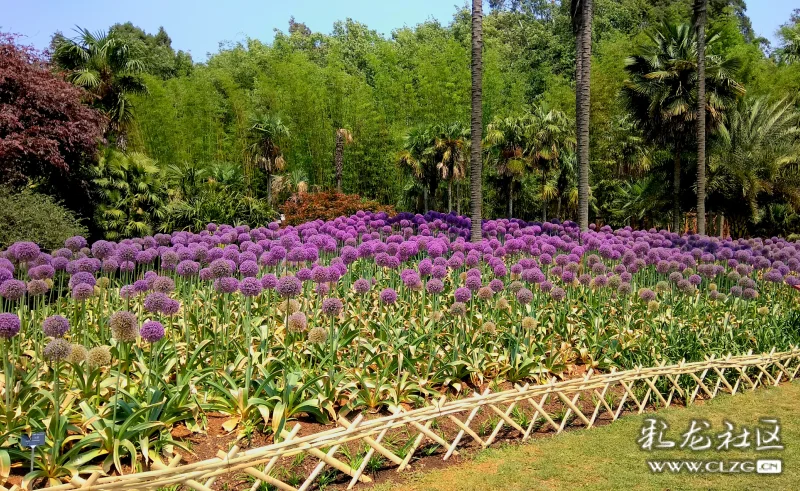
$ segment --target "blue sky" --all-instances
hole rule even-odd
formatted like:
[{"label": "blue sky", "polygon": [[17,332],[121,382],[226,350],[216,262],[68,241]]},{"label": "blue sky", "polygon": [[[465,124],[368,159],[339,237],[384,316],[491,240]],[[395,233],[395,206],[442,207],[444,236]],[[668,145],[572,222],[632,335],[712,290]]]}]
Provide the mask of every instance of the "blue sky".
[{"label": "blue sky", "polygon": [[[349,17],[366,24],[371,28],[388,35],[392,29],[406,25],[412,26],[431,18],[449,23],[457,6],[464,5],[464,0],[407,0],[399,1],[377,0],[194,0],[138,0],[123,2],[110,2],[106,0],[0,0],[0,30],[21,34],[24,42],[41,48],[46,47],[53,32],[60,30],[70,37],[76,24],[93,30],[103,30],[114,23],[129,21],[149,32],[156,32],[159,26],[164,26],[173,41],[173,47],[190,51],[195,61],[205,61],[207,52],[217,52],[220,41],[237,41],[252,37],[268,41],[272,40],[274,28],[287,29],[289,17],[293,15],[298,21],[306,23],[313,31],[329,32],[334,21]],[[800,7],[797,0],[748,0],[748,12],[757,33],[774,41],[774,33],[779,25],[787,21],[793,8]]]}]

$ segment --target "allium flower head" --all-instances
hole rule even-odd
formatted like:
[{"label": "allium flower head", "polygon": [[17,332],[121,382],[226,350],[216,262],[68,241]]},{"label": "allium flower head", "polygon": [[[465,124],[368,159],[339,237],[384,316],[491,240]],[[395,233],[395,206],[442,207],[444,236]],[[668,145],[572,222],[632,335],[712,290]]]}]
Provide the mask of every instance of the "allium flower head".
[{"label": "allium flower head", "polygon": [[497,330],[496,328],[496,324],[494,322],[489,321],[485,322],[484,322],[482,326],[481,326],[483,331],[490,335],[495,335]]},{"label": "allium flower head", "polygon": [[162,311],[166,303],[169,298],[166,294],[159,292],[155,292],[148,295],[145,299],[143,304],[144,308],[147,312],[154,313],[158,313]]},{"label": "allium flower head", "polygon": [[524,305],[529,304],[533,299],[533,293],[528,289],[523,287],[518,290],[515,295],[518,302]]},{"label": "allium flower head", "polygon": [[384,288],[380,293],[380,298],[381,302],[387,305],[393,304],[397,301],[397,297],[398,297],[397,293],[394,289],[390,288]]},{"label": "allium flower head", "polygon": [[648,288],[643,288],[638,291],[639,296],[644,302],[648,302],[655,299],[656,297],[656,293],[652,290]]},{"label": "allium flower head", "polygon": [[9,313],[0,313],[0,338],[5,339],[11,339],[19,333],[21,325],[20,320],[15,314]]},{"label": "allium flower head", "polygon": [[301,312],[296,312],[288,316],[288,331],[295,333],[306,331],[308,323],[305,314]]},{"label": "allium flower head", "polygon": [[328,334],[324,328],[317,326],[310,330],[308,334],[308,342],[315,344],[322,344],[327,340]]},{"label": "allium flower head", "polygon": [[488,287],[482,287],[478,290],[477,295],[478,298],[482,300],[488,300],[492,298],[494,294],[494,293],[491,288],[487,286]]},{"label": "allium flower head", "polygon": [[87,359],[89,366],[93,369],[110,365],[111,361],[111,350],[109,346],[102,345],[91,348],[88,352]]},{"label": "allium flower head", "polygon": [[74,364],[80,364],[86,361],[88,357],[88,352],[86,348],[82,345],[75,343],[71,345],[71,349],[70,354],[67,358],[67,362]]},{"label": "allium flower head", "polygon": [[253,297],[257,296],[261,293],[263,289],[262,285],[260,281],[254,277],[246,277],[239,282],[239,291],[246,297]]},{"label": "allium flower head", "polygon": [[175,284],[173,279],[169,277],[165,276],[158,276],[153,282],[152,289],[157,292],[165,293],[169,293],[175,290]]},{"label": "allium flower head", "polygon": [[530,330],[535,329],[537,325],[537,321],[533,317],[527,316],[523,318],[521,323],[522,327],[526,330]]},{"label": "allium flower head", "polygon": [[45,280],[35,279],[28,282],[27,287],[27,291],[30,296],[40,296],[46,294],[49,290],[49,286]]},{"label": "allium flower head", "polygon": [[16,242],[10,249],[15,259],[20,262],[27,262],[35,260],[39,255],[41,251],[38,245],[32,242]]},{"label": "allium flower head", "polygon": [[466,315],[466,303],[455,301],[450,307],[449,311],[451,315],[458,316],[462,317]]},{"label": "allium flower head", "polygon": [[277,285],[276,289],[281,296],[286,297],[290,297],[299,295],[302,291],[302,284],[300,280],[294,276],[288,275],[280,278]]},{"label": "allium flower head", "polygon": [[261,284],[263,289],[268,290],[272,290],[276,288],[278,281],[274,274],[265,274],[261,279]]},{"label": "allium flower head", "polygon": [[54,338],[62,338],[68,331],[70,326],[68,320],[62,316],[58,315],[54,315],[47,318],[43,321],[42,328],[45,335]]},{"label": "allium flower head", "polygon": [[219,277],[214,282],[214,288],[216,292],[224,294],[229,294],[233,293],[237,291],[239,287],[239,282],[236,278],[230,277]]},{"label": "allium flower head", "polygon": [[342,301],[338,298],[325,298],[322,303],[322,313],[328,316],[334,317],[340,314],[343,308]]},{"label": "allium flower head", "polygon": [[164,315],[171,316],[177,314],[180,309],[181,305],[179,301],[172,299],[168,299],[161,311]]},{"label": "allium flower head", "polygon": [[118,342],[131,342],[135,341],[139,333],[138,321],[136,317],[133,313],[126,311],[118,311],[111,316],[109,323],[112,335]]},{"label": "allium flower head", "polygon": [[140,331],[140,335],[146,342],[150,343],[154,343],[160,341],[164,337],[165,333],[165,329],[163,325],[159,322],[155,321],[147,321],[142,324]]},{"label": "allium flower head", "polygon": [[363,278],[360,278],[353,283],[353,290],[358,294],[362,295],[366,293],[370,290],[370,286],[369,281]]},{"label": "allium flower head", "polygon": [[0,284],[0,296],[10,301],[16,301],[23,298],[27,290],[27,285],[22,281],[14,279],[9,279]]},{"label": "allium flower head", "polygon": [[427,281],[426,288],[427,292],[431,294],[437,294],[441,293],[444,289],[444,285],[442,281],[436,278],[432,278]]},{"label": "allium flower head", "polygon": [[455,290],[454,295],[456,302],[464,303],[470,300],[472,295],[470,289],[465,287],[460,287]]},{"label": "allium flower head", "polygon": [[550,292],[550,297],[559,302],[564,300],[566,297],[566,291],[562,288],[558,287],[554,287]]},{"label": "allium flower head", "polygon": [[80,301],[84,301],[90,299],[94,294],[94,287],[91,285],[86,283],[82,283],[75,286],[72,290],[71,294],[73,299]]},{"label": "allium flower head", "polygon": [[46,360],[53,362],[59,362],[67,359],[71,353],[72,349],[72,345],[67,340],[60,338],[55,338],[47,343],[47,344],[43,350],[43,355]]}]

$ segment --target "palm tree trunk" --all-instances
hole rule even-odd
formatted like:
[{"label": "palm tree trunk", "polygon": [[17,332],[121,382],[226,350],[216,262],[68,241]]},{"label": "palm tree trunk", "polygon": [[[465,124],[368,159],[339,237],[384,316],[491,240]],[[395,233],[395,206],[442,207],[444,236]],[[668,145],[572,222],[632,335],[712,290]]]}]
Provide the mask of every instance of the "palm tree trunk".
[{"label": "palm tree trunk", "polygon": [[461,211],[460,190],[460,186],[458,182],[456,184],[456,201],[457,215],[461,217]]},{"label": "palm tree trunk", "polygon": [[452,179],[451,179],[449,180],[448,181],[448,212],[452,212],[453,208],[452,203]]},{"label": "palm tree trunk", "polygon": [[706,192],[705,158],[706,140],[705,115],[706,111],[705,90],[705,36],[706,6],[707,0],[695,0],[694,11],[696,18],[697,51],[698,55],[697,65],[698,77],[698,84],[696,132],[697,138],[697,233],[704,236],[706,232],[705,202]]},{"label": "palm tree trunk", "polygon": [[674,159],[673,182],[673,209],[672,218],[673,232],[680,233],[681,216],[680,195],[681,161],[680,148],[676,146]]},{"label": "palm tree trunk", "polygon": [[513,180],[511,180],[509,184],[508,203],[508,217],[510,220],[513,216]]},{"label": "palm tree trunk", "polygon": [[542,221],[543,223],[547,221],[548,201],[546,198],[546,194],[545,189],[547,181],[547,174],[543,169],[542,180],[542,200],[543,204],[542,211]]},{"label": "palm tree trunk", "polygon": [[334,158],[336,187],[337,192],[342,193],[342,183],[343,161],[344,138],[340,131],[337,129],[335,140],[335,154]]},{"label": "palm tree trunk", "polygon": [[719,238],[724,239],[724,214],[720,213],[718,217]]},{"label": "palm tree trunk", "polygon": [[272,178],[271,173],[267,172],[266,174],[267,194],[267,201],[269,206],[272,207]]},{"label": "palm tree trunk", "polygon": [[471,222],[471,242],[481,241],[482,235],[481,228],[482,220],[482,82],[482,0],[472,0],[472,12],[471,79],[472,83],[471,96],[471,145],[470,178]]},{"label": "palm tree trunk", "polygon": [[557,202],[557,206],[556,219],[557,217],[560,221],[561,219],[562,199],[562,195],[561,197],[560,193]]},{"label": "palm tree trunk", "polygon": [[429,193],[428,189],[427,184],[424,185],[423,194],[423,202],[424,206],[423,213],[426,213],[429,209]]},{"label": "palm tree trunk", "polygon": [[582,11],[577,45],[578,57],[577,55],[578,85],[576,95],[576,111],[578,158],[579,171],[578,182],[578,197],[579,205],[578,218],[581,231],[588,231],[589,171],[589,129],[590,107],[590,81],[592,34],[593,0],[582,0]]}]

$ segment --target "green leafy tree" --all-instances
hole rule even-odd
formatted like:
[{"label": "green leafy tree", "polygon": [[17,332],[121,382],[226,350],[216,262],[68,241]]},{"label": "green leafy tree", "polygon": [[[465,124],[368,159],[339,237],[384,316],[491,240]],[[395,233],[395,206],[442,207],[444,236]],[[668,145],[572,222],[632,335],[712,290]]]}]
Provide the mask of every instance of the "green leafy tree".
[{"label": "green leafy tree", "polygon": [[265,173],[267,180],[267,202],[272,207],[272,176],[285,168],[286,164],[279,143],[290,136],[289,129],[284,124],[280,118],[273,114],[259,114],[252,119],[252,124],[250,128],[250,136],[251,140],[250,151],[253,162]]},{"label": "green leafy tree", "polygon": [[438,159],[437,168],[442,179],[447,182],[447,195],[448,211],[453,211],[453,184],[463,179],[466,175],[466,155],[469,145],[469,129],[463,124],[457,122],[447,125],[441,125],[436,128],[436,136],[434,140],[434,148],[437,153]]},{"label": "green leafy tree", "polygon": [[507,193],[507,214],[510,219],[513,214],[514,190],[515,184],[521,181],[529,170],[530,152],[532,145],[529,140],[533,131],[532,127],[535,123],[532,113],[527,113],[522,115],[503,118],[496,118],[487,127],[485,143],[490,150],[490,157],[500,178],[501,182]]},{"label": "green leafy tree", "polygon": [[152,234],[166,215],[166,206],[168,202],[168,190],[164,174],[155,161],[142,154],[134,152],[129,154],[109,149],[93,169],[94,176],[93,181],[100,198],[95,219],[107,239],[114,240]]},{"label": "green leafy tree", "polygon": [[398,162],[409,174],[421,189],[423,197],[423,211],[429,211],[431,200],[435,199],[435,195],[439,182],[439,175],[436,167],[435,150],[435,128],[431,126],[418,126],[410,130],[403,139],[403,150],[399,153]]},{"label": "green leafy tree", "polygon": [[[697,112],[697,44],[693,29],[687,24],[664,23],[648,34],[648,42],[640,46],[636,54],[625,61],[625,68],[629,77],[625,82],[623,91],[628,107],[642,129],[648,141],[671,148],[673,157],[672,202],[672,225],[674,230],[680,229],[681,213],[681,173],[682,153],[688,149],[696,126]],[[723,57],[713,51],[719,38],[717,34],[711,33],[706,40],[707,52],[705,57],[706,105],[706,124],[712,130],[718,129],[723,123],[725,110],[733,104],[738,97],[744,94],[744,87],[735,80],[734,76],[740,65],[737,59]]]},{"label": "green leafy tree", "polygon": [[[757,223],[763,218],[763,211],[766,206],[779,200],[791,206],[795,211],[800,209],[800,112],[790,100],[785,99],[770,103],[766,98],[745,98],[731,111],[727,127],[721,128],[714,157],[709,164],[712,172],[711,188],[715,194],[720,195],[719,201],[727,203],[726,216],[737,217],[743,222]],[[742,203],[746,203],[749,213],[742,214]]]},{"label": "green leafy tree", "polygon": [[106,114],[109,119],[111,129],[116,137],[118,146],[124,150],[126,146],[126,132],[133,119],[133,106],[130,101],[130,94],[147,94],[147,88],[140,75],[145,66],[139,55],[127,43],[113,35],[102,32],[92,33],[87,29],[77,28],[78,36],[73,39],[61,38],[55,41],[55,49],[52,59],[57,68],[65,72],[67,80],[78,86],[85,88],[93,97],[92,104]]}]

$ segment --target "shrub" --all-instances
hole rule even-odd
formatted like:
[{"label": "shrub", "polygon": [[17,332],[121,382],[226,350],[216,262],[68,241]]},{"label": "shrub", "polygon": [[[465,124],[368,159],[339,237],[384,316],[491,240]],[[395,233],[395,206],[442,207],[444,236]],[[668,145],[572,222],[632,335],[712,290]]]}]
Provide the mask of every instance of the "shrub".
[{"label": "shrub", "polygon": [[51,250],[63,247],[65,239],[77,235],[84,235],[88,233],[86,228],[75,215],[50,196],[33,192],[27,189],[20,191],[15,191],[6,187],[0,187],[0,239],[0,248],[4,248],[17,241],[32,241],[40,245],[43,249]]},{"label": "shrub", "polygon": [[359,195],[338,193],[332,190],[331,192],[308,193],[298,193],[291,196],[284,204],[281,209],[285,216],[286,223],[290,225],[296,225],[316,219],[331,220],[337,217],[353,215],[360,210],[376,212],[384,212],[391,216],[397,214],[393,206],[380,204],[376,201],[362,199]]},{"label": "shrub", "polygon": [[265,200],[247,196],[237,191],[222,188],[202,190],[190,198],[175,200],[167,205],[166,218],[159,230],[169,232],[176,230],[202,230],[209,222],[222,223],[236,225],[246,224],[256,227],[266,225],[277,217],[277,213],[271,209]]}]

